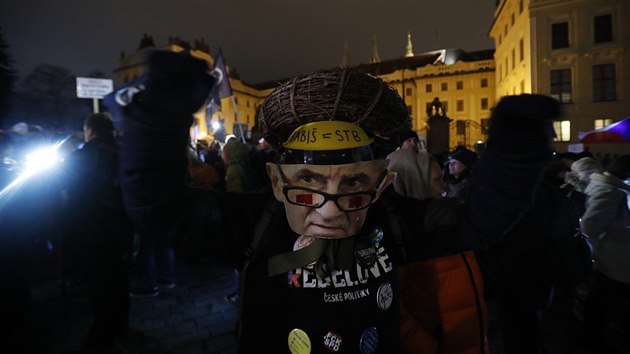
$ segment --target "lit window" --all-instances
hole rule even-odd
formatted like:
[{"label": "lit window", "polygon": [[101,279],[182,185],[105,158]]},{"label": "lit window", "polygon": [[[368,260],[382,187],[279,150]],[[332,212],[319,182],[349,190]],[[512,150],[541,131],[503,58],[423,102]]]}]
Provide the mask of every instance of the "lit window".
[{"label": "lit window", "polygon": [[595,119],[594,124],[594,129],[600,129],[613,123],[613,119],[611,118],[608,118],[604,119]]},{"label": "lit window", "polygon": [[570,132],[571,124],[569,120],[565,120],[563,121],[554,121],[553,126],[554,124],[554,129],[556,134],[556,138],[553,141],[566,142],[570,141]]},{"label": "lit window", "polygon": [[571,69],[563,69],[561,70],[552,70],[550,73],[550,90],[551,96],[557,100],[561,103],[571,103],[572,101]]}]

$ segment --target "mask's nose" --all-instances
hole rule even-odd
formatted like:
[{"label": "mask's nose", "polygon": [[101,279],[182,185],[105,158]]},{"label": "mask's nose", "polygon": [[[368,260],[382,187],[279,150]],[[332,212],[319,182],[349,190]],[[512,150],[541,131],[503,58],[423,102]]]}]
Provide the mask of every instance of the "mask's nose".
[{"label": "mask's nose", "polygon": [[332,200],[328,200],[324,205],[317,209],[316,208],[317,213],[321,215],[324,219],[331,219],[336,217],[344,213],[344,212],[339,209],[336,203]]}]

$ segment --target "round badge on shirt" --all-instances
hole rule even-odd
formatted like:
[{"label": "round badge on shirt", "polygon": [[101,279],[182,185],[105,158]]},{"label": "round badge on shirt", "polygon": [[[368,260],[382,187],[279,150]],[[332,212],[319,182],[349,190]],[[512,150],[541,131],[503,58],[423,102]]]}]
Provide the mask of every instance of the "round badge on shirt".
[{"label": "round badge on shirt", "polygon": [[374,354],[378,346],[379,337],[377,327],[370,327],[364,330],[360,338],[359,347],[360,345],[360,354]]},{"label": "round badge on shirt", "polygon": [[379,287],[377,291],[376,298],[379,309],[384,310],[388,310],[391,305],[393,301],[393,290],[391,284],[387,283],[382,283]]},{"label": "round badge on shirt", "polygon": [[311,344],[310,339],[307,334],[302,330],[297,328],[290,331],[288,338],[288,346],[292,354],[310,354],[311,350]]},{"label": "round badge on shirt", "polygon": [[331,331],[329,331],[324,337],[324,341],[323,343],[325,348],[330,351],[333,352],[338,352],[341,348],[342,343],[342,339],[340,335],[338,333]]}]

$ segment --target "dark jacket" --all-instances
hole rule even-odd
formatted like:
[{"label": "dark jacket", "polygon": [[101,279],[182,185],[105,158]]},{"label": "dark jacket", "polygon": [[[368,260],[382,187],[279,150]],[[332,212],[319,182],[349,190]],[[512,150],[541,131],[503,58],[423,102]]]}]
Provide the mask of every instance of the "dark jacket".
[{"label": "dark jacket", "polygon": [[517,294],[519,299],[541,309],[546,306],[555,287],[560,286],[569,288],[586,279],[592,264],[590,246],[587,240],[580,233],[579,215],[571,201],[557,187],[544,182],[539,189],[534,205],[501,241],[478,253],[489,297]]},{"label": "dark jacket", "polygon": [[73,152],[63,163],[63,178],[67,192],[67,202],[65,206],[65,232],[63,245],[68,257],[72,256],[79,257],[86,261],[97,262],[95,256],[106,258],[113,254],[122,254],[129,246],[133,232],[133,226],[124,209],[118,175],[119,165],[118,145],[113,137],[98,137],[86,143],[83,147]]}]

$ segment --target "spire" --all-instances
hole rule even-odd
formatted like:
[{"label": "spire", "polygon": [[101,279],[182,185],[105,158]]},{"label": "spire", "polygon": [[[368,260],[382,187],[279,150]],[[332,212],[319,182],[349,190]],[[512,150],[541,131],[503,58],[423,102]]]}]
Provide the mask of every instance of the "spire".
[{"label": "spire", "polygon": [[347,68],[349,64],[348,51],[348,47],[347,43],[344,43],[344,48],[342,60],[341,65],[340,63],[341,68]]},{"label": "spire", "polygon": [[372,40],[372,52],[371,56],[370,63],[378,63],[381,61],[379,56],[378,51],[376,37],[377,36],[373,35]]},{"label": "spire", "polygon": [[412,42],[411,37],[411,32],[407,32],[407,39],[406,52],[405,57],[414,57]]}]

